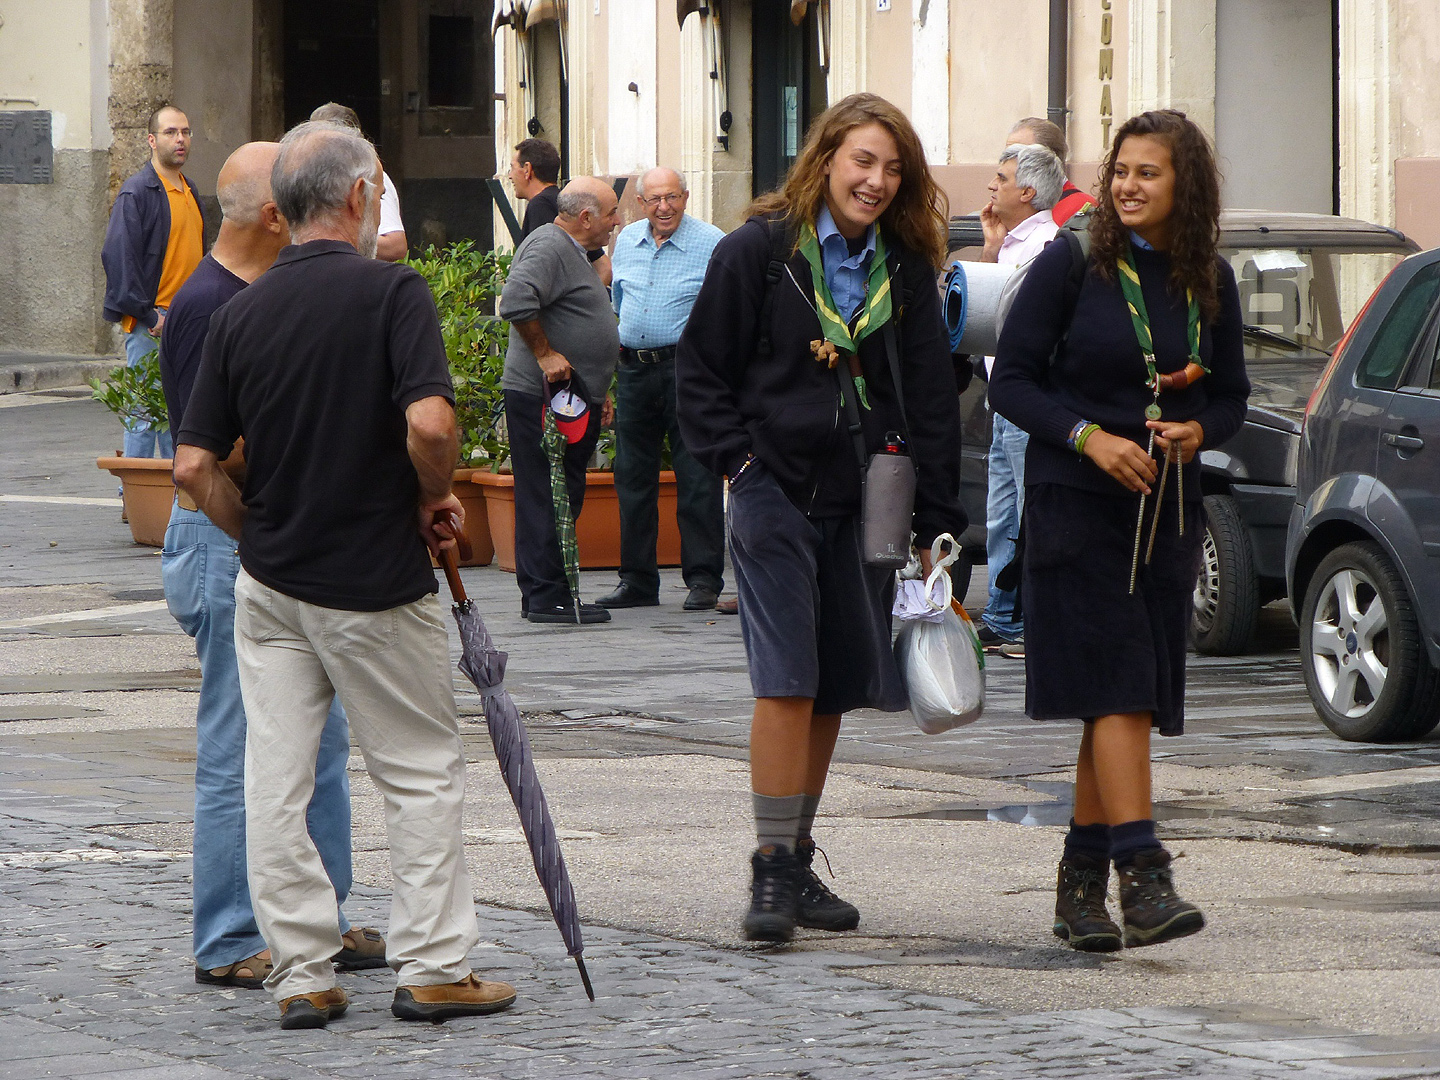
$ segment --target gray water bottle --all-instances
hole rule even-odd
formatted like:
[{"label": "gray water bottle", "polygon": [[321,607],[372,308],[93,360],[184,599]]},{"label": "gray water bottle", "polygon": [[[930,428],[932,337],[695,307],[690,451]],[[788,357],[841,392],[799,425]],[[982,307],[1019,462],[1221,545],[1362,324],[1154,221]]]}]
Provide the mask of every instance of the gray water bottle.
[{"label": "gray water bottle", "polygon": [[862,557],[866,565],[896,569],[901,569],[908,563],[917,473],[903,440],[897,432],[887,432],[884,451],[870,456],[863,481],[862,496]]}]

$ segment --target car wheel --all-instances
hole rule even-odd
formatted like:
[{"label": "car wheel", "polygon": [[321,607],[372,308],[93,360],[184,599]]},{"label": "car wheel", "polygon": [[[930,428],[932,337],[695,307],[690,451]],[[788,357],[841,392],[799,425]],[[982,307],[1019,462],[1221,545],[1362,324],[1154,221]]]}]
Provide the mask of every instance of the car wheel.
[{"label": "car wheel", "polygon": [[1204,498],[1205,530],[1202,542],[1201,570],[1195,586],[1192,625],[1194,646],[1199,653],[1210,655],[1233,655],[1245,652],[1255,631],[1259,607],[1259,587],[1248,537],[1236,503],[1229,496],[1211,495]]},{"label": "car wheel", "polygon": [[1300,645],[1305,686],[1320,718],[1337,736],[1350,741],[1386,742],[1419,738],[1433,729],[1440,718],[1440,675],[1428,661],[1413,608],[1402,579],[1378,545],[1357,541],[1334,550],[1320,563],[1306,590],[1300,623]]}]

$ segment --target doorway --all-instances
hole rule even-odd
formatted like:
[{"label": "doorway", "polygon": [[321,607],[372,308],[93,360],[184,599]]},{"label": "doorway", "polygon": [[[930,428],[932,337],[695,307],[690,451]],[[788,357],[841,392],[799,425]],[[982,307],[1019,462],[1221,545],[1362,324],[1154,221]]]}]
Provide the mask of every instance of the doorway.
[{"label": "doorway", "polygon": [[284,7],[284,129],[306,120],[316,106],[332,101],[354,108],[363,130],[385,158],[380,95],[379,0],[286,0]]},{"label": "doorway", "polygon": [[779,187],[797,157],[810,122],[827,108],[826,79],[819,62],[817,42],[819,11],[811,4],[799,26],[791,21],[789,3],[756,2],[752,6],[753,124],[753,194],[757,195]]}]

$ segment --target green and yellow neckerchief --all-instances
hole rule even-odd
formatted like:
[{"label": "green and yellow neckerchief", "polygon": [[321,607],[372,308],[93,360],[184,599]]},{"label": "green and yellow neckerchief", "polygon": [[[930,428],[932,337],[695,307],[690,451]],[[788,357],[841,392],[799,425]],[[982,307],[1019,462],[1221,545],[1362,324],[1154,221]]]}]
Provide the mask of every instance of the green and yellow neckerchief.
[{"label": "green and yellow neckerchief", "polygon": [[[1200,357],[1200,319],[1198,303],[1191,289],[1186,289],[1187,307],[1187,335],[1190,351],[1187,365],[1183,371],[1161,376],[1156,371],[1153,340],[1140,281],[1131,253],[1126,249],[1117,262],[1118,278],[1146,364],[1146,386],[1156,394],[1165,389],[1183,389],[1208,371]],[[1159,419],[1159,404],[1153,404],[1145,410],[1148,419]]]},{"label": "green and yellow neckerchief", "polygon": [[[892,298],[887,266],[887,252],[880,227],[876,226],[875,249],[871,256],[865,298],[858,312],[848,325],[840,316],[825,275],[822,254],[814,224],[806,221],[800,230],[799,249],[811,268],[816,310],[825,340],[849,356],[857,355],[860,342],[883,327],[892,315]],[[869,407],[863,376],[855,373],[854,380],[861,403],[868,411]]]}]

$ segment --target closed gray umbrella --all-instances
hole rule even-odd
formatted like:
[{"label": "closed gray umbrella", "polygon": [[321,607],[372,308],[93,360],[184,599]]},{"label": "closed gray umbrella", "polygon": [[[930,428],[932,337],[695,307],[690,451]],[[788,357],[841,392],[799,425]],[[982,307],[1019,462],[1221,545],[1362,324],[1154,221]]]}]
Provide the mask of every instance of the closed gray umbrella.
[{"label": "closed gray umbrella", "polygon": [[595,996],[582,955],[583,942],[573,889],[545,797],[536,772],[528,736],[516,706],[503,683],[508,654],[497,649],[479,613],[467,597],[459,573],[454,549],[443,552],[442,565],[455,602],[452,609],[461,637],[462,656],[458,666],[481,693],[485,718],[502,776],[513,798],[532,856],[536,872],[570,956],[575,959],[587,996],[593,1001]]}]

